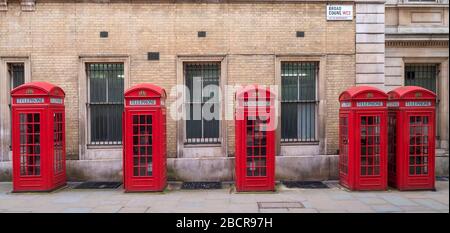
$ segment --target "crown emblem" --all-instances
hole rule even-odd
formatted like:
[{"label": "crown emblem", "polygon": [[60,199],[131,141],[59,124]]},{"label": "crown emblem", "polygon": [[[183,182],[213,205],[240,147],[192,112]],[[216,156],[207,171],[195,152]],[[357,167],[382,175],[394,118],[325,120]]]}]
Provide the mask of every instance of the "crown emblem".
[{"label": "crown emblem", "polygon": [[141,96],[146,96],[147,95],[146,91],[142,90],[138,92],[138,95]]}]

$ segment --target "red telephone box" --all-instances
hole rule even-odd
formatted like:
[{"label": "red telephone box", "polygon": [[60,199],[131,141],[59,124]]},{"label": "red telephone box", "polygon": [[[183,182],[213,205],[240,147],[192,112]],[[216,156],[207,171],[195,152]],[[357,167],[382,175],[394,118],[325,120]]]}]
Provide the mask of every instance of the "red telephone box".
[{"label": "red telephone box", "polygon": [[65,94],[62,89],[52,84],[44,82],[31,82],[19,86],[11,91],[12,103],[12,141],[13,163],[13,192],[34,191],[50,191],[60,187],[66,185],[65,132],[65,111],[64,100]]},{"label": "red telephone box", "polygon": [[339,164],[340,184],[352,190],[383,190],[387,189],[387,108],[386,104],[388,97],[384,92],[376,88],[368,86],[359,86],[350,88],[340,94],[339,131]]},{"label": "red telephone box", "polygon": [[165,90],[157,86],[150,84],[139,84],[127,90],[124,95],[125,100],[125,104],[123,120],[123,151],[124,187],[126,192],[151,191],[162,191],[166,186],[166,112],[165,101],[166,95]]},{"label": "red telephone box", "polygon": [[395,89],[388,93],[389,97],[388,107],[389,117],[389,151],[388,155],[389,161],[388,165],[389,173],[389,185],[402,190],[435,189],[435,109],[436,95],[432,92],[421,87],[413,86],[406,86]]},{"label": "red telephone box", "polygon": [[275,130],[272,121],[276,121],[275,112],[275,95],[267,88],[262,88],[256,85],[250,85],[236,92],[236,97],[237,105],[235,117],[236,151],[236,187],[237,191],[273,191],[275,187],[274,177],[275,173]]}]

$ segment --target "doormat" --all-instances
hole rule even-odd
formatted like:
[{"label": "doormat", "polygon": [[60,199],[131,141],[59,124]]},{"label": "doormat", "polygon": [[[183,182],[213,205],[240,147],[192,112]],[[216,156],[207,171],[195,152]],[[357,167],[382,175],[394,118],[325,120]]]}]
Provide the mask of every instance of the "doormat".
[{"label": "doormat", "polygon": [[197,189],[221,189],[222,187],[222,183],[220,182],[183,182],[181,189],[186,189],[190,190]]},{"label": "doormat", "polygon": [[282,181],[282,184],[286,186],[288,188],[296,188],[313,189],[327,189],[329,188],[327,185],[320,181]]},{"label": "doormat", "polygon": [[73,189],[115,189],[121,186],[122,183],[120,182],[98,182],[90,181],[88,182],[84,182],[74,187]]},{"label": "doormat", "polygon": [[257,202],[259,210],[260,209],[278,209],[285,208],[283,209],[300,208],[305,208],[303,204],[300,202]]}]

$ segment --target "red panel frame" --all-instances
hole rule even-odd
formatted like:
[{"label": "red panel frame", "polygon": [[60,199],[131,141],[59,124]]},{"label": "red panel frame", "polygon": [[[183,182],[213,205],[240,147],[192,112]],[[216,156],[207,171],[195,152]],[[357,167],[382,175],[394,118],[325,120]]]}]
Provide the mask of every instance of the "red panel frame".
[{"label": "red panel frame", "polygon": [[[341,93],[340,97],[339,130],[340,146],[339,155],[339,164],[340,184],[352,190],[387,190],[387,108],[386,104],[388,97],[384,92],[376,88],[368,86],[352,87]],[[344,128],[347,128],[348,146],[348,150],[343,152]],[[347,117],[347,126],[342,125],[343,121],[340,119]],[[347,156],[347,161],[342,161]],[[347,165],[347,171],[344,170],[346,166],[343,164]],[[366,121],[363,125],[363,120]]]},{"label": "red panel frame", "polygon": [[[255,130],[256,127],[263,127],[267,124],[255,124],[255,121],[262,118],[268,122],[276,120],[275,116],[274,103],[275,99],[273,94],[267,89],[259,87],[255,85],[250,85],[237,92],[236,97],[238,104],[235,115],[236,153],[236,161],[235,165],[236,179],[236,190],[240,192],[251,191],[275,191],[275,130]],[[250,108],[244,103],[249,101],[261,101],[265,103],[270,103],[269,106],[258,106],[258,102],[255,107]],[[265,93],[266,99],[262,99],[254,98],[262,92]],[[248,125],[248,121],[252,121],[252,125]],[[249,128],[251,135],[247,135]],[[265,156],[263,152],[265,148]],[[248,154],[252,155],[249,158]]]},{"label": "red panel frame", "polygon": [[[423,88],[415,86],[408,86],[406,87],[400,87],[389,92],[390,104],[389,110],[390,114],[396,114],[397,123],[396,132],[392,132],[397,134],[395,157],[395,163],[391,166],[396,175],[389,177],[389,185],[400,190],[435,190],[435,109],[436,97],[435,93]],[[422,120],[425,116],[428,120],[427,127],[427,136],[423,135],[424,131],[419,127],[424,125],[415,123],[411,126],[411,116],[416,120],[418,116]],[[410,170],[412,167],[414,172],[417,169],[427,172],[423,174],[411,174]],[[411,137],[410,132],[410,127],[414,127],[415,136]],[[426,162],[426,166],[415,166],[418,162]],[[427,151],[426,161],[421,159],[420,155],[424,155]],[[423,144],[424,140],[428,142]],[[411,157],[414,161],[410,161]]]},{"label": "red panel frame", "polygon": [[[150,84],[141,84],[131,88],[125,92],[125,105],[123,117],[123,151],[124,187],[126,192],[159,191],[163,191],[166,186],[167,175],[166,174],[166,108],[164,103],[166,96],[164,89]],[[150,159],[152,161],[150,167],[148,167]]]},{"label": "red panel frame", "polygon": [[[62,89],[49,83],[43,82],[30,82],[22,85],[11,91],[12,103],[12,141],[13,163],[13,192],[50,191],[66,185],[66,167],[65,163],[66,159],[65,138],[65,113],[64,100],[65,94]],[[23,167],[28,161],[34,164],[39,162],[40,173],[33,175],[27,175],[27,172],[23,173]],[[19,117],[25,113],[26,118],[29,114],[39,114],[40,118],[38,122],[34,120],[32,124],[28,119],[25,121]],[[55,135],[55,114],[61,114],[58,120],[57,136],[58,141],[56,148],[54,143]],[[39,156],[40,160],[32,156],[27,156],[28,152]],[[27,157],[27,162],[23,163],[23,156]],[[34,142],[31,144],[27,143],[30,141]],[[37,172],[37,168],[32,170]],[[21,132],[21,126],[24,126]],[[57,164],[58,170],[55,169]],[[39,130],[39,134],[35,133]]]}]

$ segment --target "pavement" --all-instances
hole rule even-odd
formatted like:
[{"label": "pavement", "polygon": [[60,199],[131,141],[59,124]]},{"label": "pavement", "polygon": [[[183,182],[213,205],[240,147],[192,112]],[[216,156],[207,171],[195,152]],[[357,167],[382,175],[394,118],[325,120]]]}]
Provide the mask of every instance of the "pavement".
[{"label": "pavement", "polygon": [[250,193],[236,193],[232,185],[225,185],[223,189],[205,190],[186,190],[177,188],[176,184],[171,184],[166,191],[159,193],[124,193],[122,187],[107,190],[93,189],[72,189],[76,183],[70,183],[64,188],[48,193],[11,193],[13,183],[7,182],[0,182],[0,213],[22,212],[83,213],[163,213],[178,212],[185,213],[189,212],[202,213],[218,212],[233,213],[325,213],[336,212],[340,213],[349,212],[366,213],[379,212],[383,213],[404,212],[449,213],[449,181],[436,181],[436,191],[409,191],[403,192],[393,189],[385,191],[349,191],[338,185],[336,181],[327,181],[328,189],[310,189],[288,188],[279,184],[276,192]]}]

